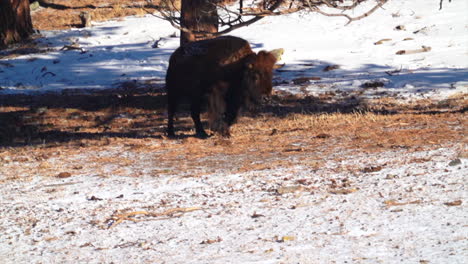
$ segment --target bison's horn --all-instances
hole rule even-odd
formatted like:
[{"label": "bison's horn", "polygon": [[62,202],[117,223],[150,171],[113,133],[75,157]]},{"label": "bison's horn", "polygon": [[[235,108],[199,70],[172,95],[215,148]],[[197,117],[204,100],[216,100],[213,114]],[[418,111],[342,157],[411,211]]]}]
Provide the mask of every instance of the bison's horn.
[{"label": "bison's horn", "polygon": [[284,53],[284,49],[282,48],[278,48],[280,49],[276,49],[269,51],[276,59],[277,61],[281,60],[281,57]]}]

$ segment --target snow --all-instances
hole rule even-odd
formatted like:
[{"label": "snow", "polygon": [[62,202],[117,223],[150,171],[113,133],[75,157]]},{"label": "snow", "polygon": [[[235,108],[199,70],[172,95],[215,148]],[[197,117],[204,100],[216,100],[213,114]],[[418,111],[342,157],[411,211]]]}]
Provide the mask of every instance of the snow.
[{"label": "snow", "polygon": [[[36,177],[31,181],[17,181],[4,183],[0,191],[3,207],[0,211],[1,245],[0,254],[6,263],[19,262],[37,263],[41,262],[118,263],[391,263],[399,262],[414,263],[426,260],[430,263],[466,263],[466,211],[458,206],[450,207],[443,203],[467,199],[465,184],[468,179],[467,159],[462,159],[462,165],[449,166],[447,162],[457,156],[457,150],[450,147],[408,154],[403,151],[389,151],[370,157],[365,154],[335,153],[351,157],[339,164],[332,161],[316,171],[301,166],[276,170],[262,170],[230,175],[212,174],[201,177],[156,177],[148,174],[142,177],[111,177],[103,179],[91,171],[62,180],[49,177]],[[174,218],[157,217],[150,219],[140,218],[140,222],[125,221],[111,228],[112,221],[106,221],[115,210],[158,211],[176,207],[183,208],[201,208]],[[370,164],[388,164],[381,171],[362,174],[343,172],[336,173],[336,166]],[[348,194],[332,194],[326,183],[348,179],[353,191]],[[314,182],[305,190],[279,192],[281,186],[293,186],[300,178]],[[118,150],[111,147],[101,150],[106,155],[123,155]],[[385,205],[394,199],[402,205]],[[154,161],[148,160],[138,165],[149,166]],[[425,162],[413,163],[411,159],[425,159]],[[80,155],[66,159],[80,159]]]},{"label": "snow", "polygon": [[[368,18],[346,25],[347,19],[326,17],[318,14],[302,13],[276,17],[268,17],[250,26],[237,30],[231,33],[249,40],[254,50],[284,48],[285,52],[280,63],[286,65],[275,73],[276,89],[296,93],[304,92],[314,94],[337,90],[346,91],[364,90],[364,96],[390,95],[394,96],[442,99],[468,91],[468,19],[465,11],[468,7],[468,2],[462,1],[447,4],[440,11],[438,1],[420,1],[391,1]],[[115,88],[121,82],[151,80],[159,87],[163,86],[169,56],[178,45],[178,38],[170,37],[177,31],[169,23],[149,15],[145,17],[131,17],[123,20],[100,23],[91,28],[43,32],[44,37],[40,42],[55,51],[44,54],[32,54],[2,61],[0,65],[0,93],[9,93],[55,91],[64,89]],[[399,50],[420,50],[422,46],[429,47],[431,51],[405,55],[395,55]],[[292,83],[294,78],[313,77],[320,78],[299,86]],[[362,89],[363,83],[381,81],[385,86],[372,89]],[[61,50],[64,45],[77,45],[83,50]],[[324,72],[324,67],[337,64],[340,69]],[[153,44],[159,40],[159,48],[152,48]],[[384,39],[389,39],[378,45],[373,44]],[[397,30],[397,25],[403,29]]]},{"label": "snow", "polygon": [[[458,92],[467,92],[468,84],[468,39],[467,16],[462,10],[468,7],[468,2],[460,2],[438,12],[436,0],[430,3],[418,1],[392,1],[382,9],[378,11],[369,18],[344,26],[347,20],[343,18],[329,18],[325,20],[321,16],[304,14],[296,16],[271,18],[267,25],[258,24],[239,30],[235,34],[247,38],[254,43],[267,43],[266,48],[287,47],[283,59],[287,66],[283,69],[291,74],[281,74],[279,78],[290,79],[295,77],[310,76],[319,77],[323,79],[314,82],[306,88],[313,93],[319,93],[326,89],[356,90],[366,81],[383,80],[385,84],[385,89],[380,89],[377,93],[382,90],[409,96],[420,95],[434,97],[445,97]],[[419,49],[423,46],[431,47],[431,51],[408,55],[396,55],[396,51]],[[328,65],[340,65],[340,70],[324,73],[323,69]],[[390,39],[379,46],[373,44],[383,39]],[[295,90],[289,85],[284,85],[286,90]],[[297,29],[291,31],[291,25],[298,25]],[[405,30],[396,30],[396,26],[403,26]],[[398,71],[391,75],[386,72]]]},{"label": "snow", "polygon": [[[175,38],[170,41],[168,47],[157,49],[150,48],[160,36],[167,36],[175,31],[168,23],[149,16],[145,18],[128,18],[124,21],[113,21],[88,29],[81,29],[66,31],[57,31],[43,32],[44,38],[39,42],[56,50],[45,55],[31,54],[7,61],[14,67],[3,68],[1,86],[15,90],[4,90],[8,92],[58,90],[62,89],[115,88],[116,83],[137,79],[150,79],[156,77],[163,80],[170,55],[176,47],[178,42]],[[82,50],[60,50],[66,45],[77,44]]]},{"label": "snow", "polygon": [[[82,169],[77,175],[64,179],[42,175],[26,175],[18,170],[19,180],[5,180],[0,174],[0,257],[3,263],[398,263],[466,263],[467,258],[467,202],[468,160],[458,155],[464,150],[462,143],[408,153],[403,150],[391,150],[374,155],[343,150],[337,151],[334,155],[348,158],[339,162],[332,157],[323,157],[326,164],[316,171],[302,165],[274,170],[253,170],[236,174],[215,173],[197,177],[176,174],[160,176],[151,170],[159,163],[155,156],[107,146],[100,151],[99,156],[122,157],[134,161],[131,166],[125,166],[127,175],[139,170],[140,175],[130,176],[103,177],[92,167]],[[369,18],[346,25],[346,19],[303,13],[269,18],[231,33],[249,40],[254,50],[284,48],[285,52],[280,62],[284,67],[275,72],[275,89],[295,93],[319,94],[331,91],[363,91],[366,96],[394,96],[400,98],[427,98],[442,99],[468,92],[468,1],[451,1],[439,12],[439,1],[415,0],[392,0]],[[124,81],[151,81],[162,88],[169,57],[180,41],[171,35],[176,31],[166,22],[147,15],[97,24],[91,28],[42,32],[41,45],[53,48],[51,52],[0,60],[0,94],[58,92],[68,89],[113,89]],[[162,212],[174,208],[194,208],[183,213],[150,217],[139,215],[131,217],[142,221],[125,220],[118,224],[109,218],[118,210],[125,212]],[[386,164],[382,170],[366,173],[348,172],[337,167]],[[349,179],[348,193],[334,193],[329,182]],[[79,153],[61,158],[72,164],[87,161],[94,153]],[[395,55],[397,51],[421,49],[421,45],[431,47],[431,51],[406,55]],[[363,89],[362,85],[370,81],[384,82],[383,88]],[[118,164],[103,164],[99,167],[108,174],[119,168]],[[303,77],[319,77],[300,85],[293,84],[293,80]],[[83,50],[59,50],[74,43]],[[313,183],[304,187],[298,186],[297,181],[305,179]],[[324,72],[324,67],[339,64],[339,69]],[[460,157],[461,164],[449,166],[450,161]],[[23,167],[33,166],[33,161],[20,161]],[[458,200],[465,202],[459,206],[445,205]],[[380,45],[373,44],[381,39],[392,39]],[[151,48],[158,39],[160,48]],[[402,24],[405,30],[394,30]]]}]

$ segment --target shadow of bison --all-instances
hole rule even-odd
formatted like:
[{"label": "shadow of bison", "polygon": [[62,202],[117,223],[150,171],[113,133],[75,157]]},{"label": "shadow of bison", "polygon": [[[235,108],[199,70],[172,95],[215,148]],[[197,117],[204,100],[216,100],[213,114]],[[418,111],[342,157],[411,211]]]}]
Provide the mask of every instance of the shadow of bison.
[{"label": "shadow of bison", "polygon": [[168,123],[167,132],[168,136],[175,136],[174,129],[174,117],[179,101],[184,98],[188,98],[191,105],[191,116],[194,122],[197,136],[203,138],[208,137],[200,120],[201,105],[204,98],[208,98],[208,112],[211,130],[225,136],[230,136],[229,127],[235,122],[241,107],[259,103],[262,96],[270,94],[272,90],[272,72],[277,59],[282,53],[281,49],[270,52],[264,51],[254,53],[246,40],[231,36],[225,36],[217,38],[192,42],[180,47],[171,55],[166,78],[166,82],[168,97]]}]

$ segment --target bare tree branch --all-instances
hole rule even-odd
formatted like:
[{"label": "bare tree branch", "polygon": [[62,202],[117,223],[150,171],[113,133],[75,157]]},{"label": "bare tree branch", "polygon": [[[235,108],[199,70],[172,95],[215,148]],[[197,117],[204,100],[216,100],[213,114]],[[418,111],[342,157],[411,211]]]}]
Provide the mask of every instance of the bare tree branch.
[{"label": "bare tree branch", "polygon": [[[443,6],[443,1],[445,0],[440,0],[440,9],[438,10],[442,10]],[[451,3],[451,0],[449,0],[449,3]]]},{"label": "bare tree branch", "polygon": [[383,6],[389,0],[380,0],[380,2],[379,2],[371,9],[360,16],[355,17],[350,20],[347,24],[351,23],[353,21],[359,20],[364,18],[368,16],[374,12],[379,8]]},{"label": "bare tree branch", "polygon": [[[364,18],[368,16],[384,5],[389,0],[378,0],[376,5],[372,8],[366,12],[359,16],[355,17],[351,17],[350,15],[343,13],[328,13],[321,10],[313,1],[309,1],[306,3],[311,11],[327,16],[336,17],[340,17],[338,16],[344,17],[348,19],[348,23],[346,25],[350,24],[351,22],[359,20]],[[334,8],[340,10],[349,10],[354,8],[362,2],[364,1],[362,0],[354,0],[352,4],[347,6],[334,6],[337,4],[333,4],[329,2],[331,0],[322,0],[328,8],[329,7]]]},{"label": "bare tree branch", "polygon": [[[238,5],[237,9],[234,5],[229,5],[219,0],[208,0],[219,9],[219,14],[218,19],[221,29],[218,33],[204,32],[195,32],[181,26],[180,21],[180,11],[177,5],[175,4],[176,0],[161,0],[161,7],[159,10],[159,15],[151,14],[157,17],[167,20],[173,26],[181,31],[201,35],[208,37],[216,37],[230,32],[241,27],[248,26],[258,21],[267,16],[274,16],[288,14],[304,10],[321,14],[326,16],[343,17],[348,20],[347,25],[352,22],[362,19],[370,15],[389,1],[387,0],[350,0],[346,1],[340,0],[237,0]],[[377,3],[370,9],[361,15],[354,17],[346,13],[346,11],[354,10],[359,5],[369,1],[373,1]],[[330,12],[325,11],[320,7],[325,7]],[[443,0],[440,1],[441,7]],[[335,14],[333,10],[337,11]]]},{"label": "bare tree branch", "polygon": [[[255,16],[255,17],[249,20],[240,22],[239,23],[234,25],[230,25],[227,29],[217,32],[219,33],[213,34],[211,35],[215,36],[219,36],[230,32],[241,27],[247,26],[252,24],[264,18],[264,16]],[[276,0],[268,9],[267,11],[273,12],[276,9],[285,1],[283,0]]]}]

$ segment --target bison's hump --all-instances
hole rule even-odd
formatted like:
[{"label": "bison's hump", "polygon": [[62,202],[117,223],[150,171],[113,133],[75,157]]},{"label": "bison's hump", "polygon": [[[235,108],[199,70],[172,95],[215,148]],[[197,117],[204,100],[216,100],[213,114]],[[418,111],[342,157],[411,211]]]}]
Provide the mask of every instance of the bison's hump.
[{"label": "bison's hump", "polygon": [[221,65],[225,65],[239,60],[244,57],[253,53],[248,42],[241,38],[230,36],[217,37],[217,38],[198,41],[189,43],[179,48],[176,52],[186,58],[195,57],[202,58],[212,62],[216,62]]},{"label": "bison's hump", "polygon": [[181,47],[181,51],[183,55],[184,56],[188,57],[195,56],[202,56],[207,54],[208,50],[207,48],[202,45],[201,45],[198,43],[192,43],[191,45],[187,45],[183,47]]}]

